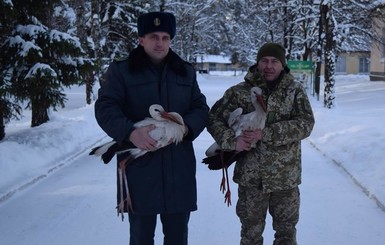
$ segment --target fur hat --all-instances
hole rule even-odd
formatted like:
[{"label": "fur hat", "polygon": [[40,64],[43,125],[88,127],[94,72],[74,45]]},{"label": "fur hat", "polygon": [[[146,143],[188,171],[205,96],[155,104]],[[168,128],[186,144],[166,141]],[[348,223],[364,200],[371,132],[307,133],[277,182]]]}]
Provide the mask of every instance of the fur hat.
[{"label": "fur hat", "polygon": [[137,24],[138,32],[139,37],[143,37],[145,35],[152,32],[159,32],[157,31],[165,32],[169,33],[171,39],[175,36],[176,32],[176,22],[175,17],[172,13],[162,12],[150,12],[139,16]]},{"label": "fur hat", "polygon": [[267,56],[271,56],[277,58],[285,68],[286,64],[285,50],[283,46],[277,43],[265,43],[259,50],[257,56],[257,63],[262,59],[260,58]]}]

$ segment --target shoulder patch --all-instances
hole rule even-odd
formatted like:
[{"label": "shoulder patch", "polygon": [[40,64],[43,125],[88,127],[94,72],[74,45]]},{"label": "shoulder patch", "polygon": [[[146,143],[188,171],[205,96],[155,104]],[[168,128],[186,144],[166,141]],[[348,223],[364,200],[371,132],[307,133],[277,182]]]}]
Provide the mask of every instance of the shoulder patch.
[{"label": "shoulder patch", "polygon": [[128,56],[123,56],[121,57],[115,57],[114,60],[116,62],[120,62],[128,60]]}]

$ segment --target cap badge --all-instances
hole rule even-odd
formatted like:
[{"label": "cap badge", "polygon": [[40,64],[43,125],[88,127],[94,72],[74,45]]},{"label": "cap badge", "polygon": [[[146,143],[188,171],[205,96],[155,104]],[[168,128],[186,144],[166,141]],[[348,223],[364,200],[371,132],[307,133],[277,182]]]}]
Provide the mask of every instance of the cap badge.
[{"label": "cap badge", "polygon": [[159,26],[161,23],[159,18],[155,18],[154,20],[154,24],[155,26]]}]

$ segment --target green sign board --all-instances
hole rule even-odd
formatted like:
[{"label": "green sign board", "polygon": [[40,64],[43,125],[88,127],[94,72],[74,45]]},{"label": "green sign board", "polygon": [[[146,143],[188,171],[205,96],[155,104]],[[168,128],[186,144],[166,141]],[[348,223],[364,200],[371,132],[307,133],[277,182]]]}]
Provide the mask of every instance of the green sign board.
[{"label": "green sign board", "polygon": [[312,83],[313,69],[313,62],[311,61],[288,61],[287,64],[291,71],[291,74],[294,76],[297,81],[301,82],[303,86],[307,89],[311,88]]},{"label": "green sign board", "polygon": [[292,70],[309,70],[313,71],[313,62],[311,61],[288,61],[288,64],[287,64],[291,71]]}]

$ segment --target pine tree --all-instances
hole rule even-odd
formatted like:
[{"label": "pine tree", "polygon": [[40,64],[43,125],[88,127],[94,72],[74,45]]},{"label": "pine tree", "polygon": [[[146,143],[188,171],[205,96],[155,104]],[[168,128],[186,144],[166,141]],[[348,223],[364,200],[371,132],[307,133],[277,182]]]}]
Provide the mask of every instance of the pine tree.
[{"label": "pine tree", "polygon": [[5,79],[12,87],[13,95],[18,101],[27,103],[27,108],[32,110],[31,126],[33,127],[41,125],[49,120],[48,110],[52,107],[55,111],[58,106],[64,107],[65,95],[62,91],[64,86],[69,86],[80,83],[82,76],[82,70],[91,65],[86,59],[82,58],[83,52],[78,38],[56,29],[52,29],[52,25],[61,17],[54,15],[54,7],[63,7],[62,2],[57,0],[35,1],[13,0],[15,10],[17,13],[15,24],[11,35],[7,38],[1,48],[1,52],[7,59],[3,61],[2,73],[8,75]]},{"label": "pine tree", "polygon": [[[13,101],[11,90],[11,85],[8,79],[9,75],[3,68],[7,58],[5,55],[0,55],[0,141],[5,137],[5,124],[9,122],[12,119],[18,119],[21,114],[21,108],[18,104]],[[0,1],[0,45],[5,42],[6,37],[10,35],[11,31],[10,26],[12,26],[14,14],[15,14],[12,2],[10,1]]]}]

